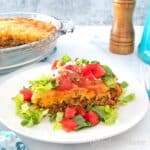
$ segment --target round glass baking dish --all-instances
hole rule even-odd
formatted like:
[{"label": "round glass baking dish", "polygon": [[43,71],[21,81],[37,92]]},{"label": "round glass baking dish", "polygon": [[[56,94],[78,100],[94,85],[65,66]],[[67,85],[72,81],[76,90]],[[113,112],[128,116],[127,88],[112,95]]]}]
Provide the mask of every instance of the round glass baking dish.
[{"label": "round glass baking dish", "polygon": [[73,32],[74,28],[74,27],[71,21],[63,20],[53,17],[38,13],[22,12],[11,12],[7,13],[0,13],[0,18],[13,18],[17,17],[30,18],[46,22],[50,22],[56,27],[57,31],[53,34],[44,39],[30,43],[18,46],[7,48],[0,49],[0,74],[6,73],[16,69],[23,66],[36,62],[41,60],[48,55],[50,55],[53,51],[56,45],[57,39],[62,35],[67,33],[68,32]]}]

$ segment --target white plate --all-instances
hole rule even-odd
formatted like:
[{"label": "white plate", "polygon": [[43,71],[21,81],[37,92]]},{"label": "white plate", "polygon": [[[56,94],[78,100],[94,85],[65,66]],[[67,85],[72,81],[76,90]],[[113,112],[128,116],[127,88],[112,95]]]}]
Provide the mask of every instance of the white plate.
[{"label": "white plate", "polygon": [[11,97],[15,96],[18,92],[27,82],[27,81],[39,76],[42,74],[46,74],[50,72],[50,66],[48,65],[39,65],[39,66],[32,68],[29,69],[15,75],[10,79],[5,82],[5,83],[0,85],[0,99],[1,97],[0,106],[0,121],[9,128],[14,131],[27,137],[43,141],[51,142],[56,143],[66,143],[64,144],[80,143],[91,142],[96,140],[100,140],[117,135],[121,133],[126,131],[135,125],[140,121],[141,121],[148,109],[149,102],[146,93],[144,89],[135,79],[130,77],[119,69],[118,68],[118,72],[116,68],[115,72],[120,80],[126,80],[129,84],[128,91],[130,92],[134,92],[136,95],[136,100],[130,103],[126,106],[120,107],[118,114],[118,118],[116,123],[114,125],[108,126],[104,124],[100,123],[100,124],[94,127],[76,132],[74,132],[68,133],[61,130],[62,131],[54,131],[48,119],[43,120],[40,124],[31,128],[26,128],[21,126],[20,123],[20,119],[15,113],[15,105],[13,101],[11,101]]}]

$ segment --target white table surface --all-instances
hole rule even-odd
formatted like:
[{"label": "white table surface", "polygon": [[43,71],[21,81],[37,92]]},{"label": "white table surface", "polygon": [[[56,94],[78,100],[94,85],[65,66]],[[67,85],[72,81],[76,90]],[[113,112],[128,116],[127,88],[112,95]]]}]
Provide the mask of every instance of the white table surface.
[{"label": "white table surface", "polygon": [[[139,66],[143,63],[137,58],[136,48],[140,40],[143,29],[144,28],[140,26],[136,26],[135,29],[136,36],[135,41],[135,49],[134,53],[126,56],[116,55],[109,53],[109,42],[110,26],[77,26],[75,32],[72,34],[68,34],[59,38],[57,45],[57,51],[51,58],[50,56],[49,62],[58,57],[64,54],[68,54],[74,57],[85,57],[93,59],[98,59],[103,62],[110,64],[113,60],[117,66],[123,71],[124,68],[127,71],[132,75],[134,75],[140,81],[139,72]],[[54,144],[41,142],[37,141],[24,137],[20,135],[22,139],[28,146],[30,150],[68,150],[72,149],[73,150],[111,150],[149,150],[150,148],[150,109],[143,120],[137,125],[125,133],[122,134],[115,137],[110,138],[106,140],[93,142],[85,144],[70,145]],[[12,73],[7,75],[0,76],[0,83],[3,83],[14,74],[16,73],[16,71]],[[38,65],[38,63],[21,69],[17,71],[17,73],[17,74],[23,70]],[[0,128],[7,129],[1,123]],[[138,109],[137,111],[135,107],[135,112],[136,110],[138,114]],[[43,62],[46,63],[48,62]]]}]

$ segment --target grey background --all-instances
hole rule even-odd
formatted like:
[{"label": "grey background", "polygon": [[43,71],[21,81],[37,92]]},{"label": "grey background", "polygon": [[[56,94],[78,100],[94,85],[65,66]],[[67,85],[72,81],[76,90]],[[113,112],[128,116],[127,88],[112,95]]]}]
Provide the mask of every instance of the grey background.
[{"label": "grey background", "polygon": [[[112,8],[112,0],[0,0],[0,12],[17,11],[26,11],[39,12],[54,16],[65,19],[71,19],[77,24],[111,24],[112,22],[113,11]],[[143,25],[146,14],[147,9],[150,4],[150,0],[136,0],[136,8],[134,14],[134,23],[137,25]]]}]

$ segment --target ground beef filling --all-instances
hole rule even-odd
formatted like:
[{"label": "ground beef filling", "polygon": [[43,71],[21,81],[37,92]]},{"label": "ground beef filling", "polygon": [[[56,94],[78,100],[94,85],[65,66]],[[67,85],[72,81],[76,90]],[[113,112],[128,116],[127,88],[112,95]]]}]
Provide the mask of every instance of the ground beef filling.
[{"label": "ground beef filling", "polygon": [[61,102],[48,106],[50,107],[44,107],[42,102],[39,98],[39,101],[36,103],[37,107],[49,108],[49,112],[52,113],[60,111],[64,111],[65,108],[69,106],[73,106],[86,108],[88,106],[92,104],[98,105],[101,106],[108,105],[113,107],[114,106],[115,106],[118,100],[118,98],[120,95],[116,89],[110,89],[107,95],[97,98],[96,96],[91,99],[87,99],[85,96],[84,98],[80,96],[73,98],[68,99],[70,100],[64,100],[60,103]]}]

